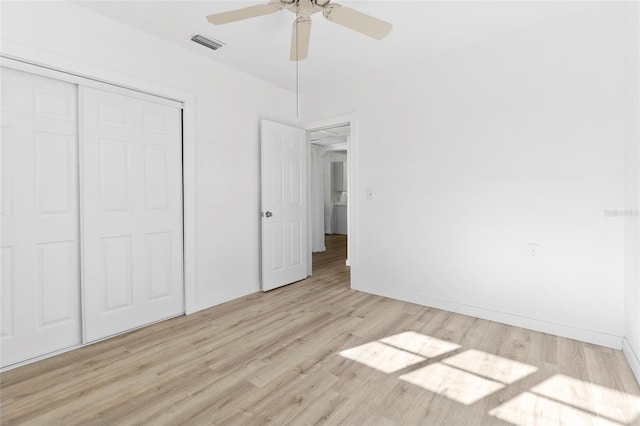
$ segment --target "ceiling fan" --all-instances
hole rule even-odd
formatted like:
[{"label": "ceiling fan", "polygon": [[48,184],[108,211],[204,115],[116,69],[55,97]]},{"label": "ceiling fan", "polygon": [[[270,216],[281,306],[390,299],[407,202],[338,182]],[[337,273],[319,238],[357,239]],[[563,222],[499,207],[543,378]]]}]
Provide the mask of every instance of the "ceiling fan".
[{"label": "ceiling fan", "polygon": [[348,7],[330,3],[331,0],[273,0],[268,3],[214,14],[207,16],[207,20],[213,24],[220,25],[277,12],[285,9],[297,14],[297,17],[293,25],[290,60],[295,61],[306,59],[308,55],[311,27],[311,15],[321,11],[326,19],[376,39],[380,40],[387,36],[392,28],[391,24]]}]

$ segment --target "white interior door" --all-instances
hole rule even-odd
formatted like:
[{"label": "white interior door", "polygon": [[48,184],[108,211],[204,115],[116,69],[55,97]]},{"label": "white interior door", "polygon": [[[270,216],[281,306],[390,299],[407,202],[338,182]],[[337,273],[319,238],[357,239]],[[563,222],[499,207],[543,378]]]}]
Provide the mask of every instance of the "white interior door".
[{"label": "white interior door", "polygon": [[181,113],[179,109],[150,101],[94,89],[81,87],[82,117],[81,175],[82,179],[83,284],[85,309],[85,341],[91,341],[184,313],[182,257],[182,172]]},{"label": "white interior door", "polygon": [[307,278],[307,165],[306,132],[300,129],[268,121],[262,119],[261,126],[261,183],[262,205],[262,290],[266,291]]},{"label": "white interior door", "polygon": [[2,67],[2,129],[1,144],[2,148],[1,261],[1,303],[0,335],[1,357],[0,364],[4,366],[79,344],[81,340],[79,280],[79,249],[77,129],[77,87],[72,84],[9,69]]}]

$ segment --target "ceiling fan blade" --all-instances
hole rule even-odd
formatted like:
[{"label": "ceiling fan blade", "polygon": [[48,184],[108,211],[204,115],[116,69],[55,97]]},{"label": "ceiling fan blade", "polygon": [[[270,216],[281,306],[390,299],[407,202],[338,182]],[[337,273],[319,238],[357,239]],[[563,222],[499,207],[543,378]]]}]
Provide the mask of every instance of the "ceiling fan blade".
[{"label": "ceiling fan blade", "polygon": [[292,34],[290,60],[293,61],[300,61],[306,59],[308,55],[312,20],[307,17],[299,17],[294,21]]},{"label": "ceiling fan blade", "polygon": [[279,1],[266,4],[247,7],[239,9],[214,14],[207,16],[207,20],[211,23],[216,25],[220,25],[242,20],[274,13],[282,9],[280,2]]},{"label": "ceiling fan blade", "polygon": [[354,9],[336,4],[330,4],[325,9],[323,14],[327,20],[334,22],[373,38],[380,40],[387,36],[390,32],[393,26],[389,23],[358,11]]}]

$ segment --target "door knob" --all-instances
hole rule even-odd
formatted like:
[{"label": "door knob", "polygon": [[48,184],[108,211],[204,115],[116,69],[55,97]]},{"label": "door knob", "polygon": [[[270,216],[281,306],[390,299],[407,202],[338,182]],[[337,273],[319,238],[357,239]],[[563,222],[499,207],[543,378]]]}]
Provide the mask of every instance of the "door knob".
[{"label": "door knob", "polygon": [[272,212],[268,211],[265,213],[266,218],[267,217],[268,218],[273,216]]}]

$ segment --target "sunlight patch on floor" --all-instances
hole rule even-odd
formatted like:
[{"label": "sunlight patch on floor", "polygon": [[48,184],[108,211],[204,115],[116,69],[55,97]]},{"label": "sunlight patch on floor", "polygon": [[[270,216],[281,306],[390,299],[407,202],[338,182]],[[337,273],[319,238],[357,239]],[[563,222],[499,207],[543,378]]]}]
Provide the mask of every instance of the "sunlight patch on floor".
[{"label": "sunlight patch on floor", "polygon": [[344,357],[363,364],[382,372],[389,374],[415,364],[425,361],[424,357],[375,341],[343,351],[339,354]]},{"label": "sunlight patch on floor", "polygon": [[429,336],[412,331],[408,331],[381,339],[379,341],[388,345],[429,358],[433,358],[460,348],[460,345],[451,342],[445,341]]},{"label": "sunlight patch on floor", "polygon": [[519,426],[542,425],[575,426],[573,425],[608,426],[620,426],[620,423],[599,417],[591,413],[528,392],[525,392],[490,411],[489,414],[497,418]]},{"label": "sunlight patch on floor", "polygon": [[563,375],[556,375],[531,388],[531,392],[596,414],[622,423],[630,423],[640,417],[640,397]]},{"label": "sunlight patch on floor", "polygon": [[[462,346],[412,331],[408,331],[339,352],[341,356],[388,374],[402,370],[398,379],[433,393],[438,394],[465,405],[473,404],[537,372],[538,367],[478,350],[472,349],[446,356]],[[488,412],[492,416],[518,426],[539,425],[592,425],[613,426],[628,425],[640,419],[640,397],[563,375],[556,374]],[[437,357],[443,357],[432,361],[428,360]]]},{"label": "sunlight patch on floor", "polygon": [[400,376],[400,380],[405,381],[437,394],[442,395],[461,403],[467,405],[474,403],[491,394],[505,387],[505,385],[497,382],[480,377],[440,363],[435,363]]},{"label": "sunlight patch on floor", "polygon": [[468,350],[448,358],[442,361],[443,363],[502,383],[511,384],[539,370],[531,365],[519,362],[477,350]]},{"label": "sunlight patch on floor", "polygon": [[[423,365],[429,359],[445,355],[460,348],[458,344],[442,340],[413,331],[407,331],[339,352],[341,356],[368,366],[382,372],[389,374],[415,366],[413,370],[399,376],[401,380],[466,405],[472,404],[497,391],[537,371],[537,367],[476,350],[470,350],[444,358],[439,362]],[[421,366],[415,365],[423,362]]]}]

